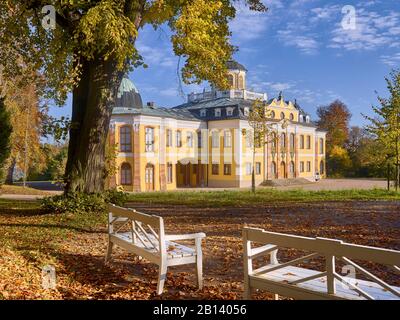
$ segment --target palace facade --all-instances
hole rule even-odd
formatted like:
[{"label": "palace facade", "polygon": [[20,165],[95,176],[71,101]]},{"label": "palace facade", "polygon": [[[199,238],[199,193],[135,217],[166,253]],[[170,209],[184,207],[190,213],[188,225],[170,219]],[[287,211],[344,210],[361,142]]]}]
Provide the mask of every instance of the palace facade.
[{"label": "palace facade", "polygon": [[254,101],[258,98],[266,103],[274,138],[262,146],[256,146],[254,171],[257,185],[272,180],[302,178],[314,180],[317,175],[325,177],[325,150],[326,132],[320,131],[296,102],[286,101],[281,93],[278,98],[268,99],[267,94],[246,90],[246,70],[244,66],[231,60],[228,65],[231,88],[226,91],[212,90],[189,94],[187,103],[171,108],[164,108],[156,106],[152,103],[143,104],[140,94],[132,82],[127,78],[123,79],[113,113],[110,131],[110,144],[117,147],[117,173],[110,181],[110,186],[122,186],[127,191],[173,190],[182,187],[250,187],[253,167],[253,148],[248,116]]}]

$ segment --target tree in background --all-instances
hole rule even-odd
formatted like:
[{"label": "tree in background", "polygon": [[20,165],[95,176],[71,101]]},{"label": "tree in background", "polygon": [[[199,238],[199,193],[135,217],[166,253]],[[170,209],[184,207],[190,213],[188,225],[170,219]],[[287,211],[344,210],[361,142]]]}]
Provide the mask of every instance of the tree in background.
[{"label": "tree in background", "polygon": [[0,186],[2,183],[5,175],[4,172],[4,166],[6,161],[9,157],[11,150],[11,139],[12,129],[10,115],[9,111],[6,108],[4,101],[4,97],[0,96]]},{"label": "tree in background", "polygon": [[351,166],[351,160],[345,146],[349,138],[349,123],[352,116],[347,106],[343,102],[336,100],[329,105],[320,107],[316,110],[319,117],[318,126],[319,128],[327,131],[326,144],[327,148],[326,152],[327,156],[327,171],[329,176],[343,176]]},{"label": "tree in background", "polygon": [[381,106],[373,106],[372,108],[377,117],[374,118],[366,116],[364,117],[370,121],[370,124],[366,128],[376,139],[383,148],[386,156],[386,163],[395,167],[395,187],[397,191],[400,183],[400,100],[400,71],[392,71],[389,77],[385,78],[390,96],[389,98],[377,97]]},{"label": "tree in background", "polygon": [[252,129],[251,132],[244,130],[242,134],[252,139],[252,191],[254,194],[256,190],[255,173],[255,163],[256,149],[259,148],[264,147],[266,143],[268,143],[272,134],[272,126],[269,122],[270,118],[270,112],[266,108],[266,103],[258,99],[253,102],[253,104],[249,113],[248,120],[249,125]]},{"label": "tree in background", "polygon": [[[152,25],[155,29],[167,22],[173,33],[171,40],[175,54],[185,59],[182,74],[184,83],[199,83],[203,80],[207,80],[218,87],[223,88],[228,87],[226,64],[235,49],[230,43],[229,21],[233,19],[236,12],[234,4],[240,1],[232,0],[146,0],[52,1],[56,11],[56,28],[45,30],[42,26],[42,8],[48,4],[48,0],[3,0],[0,4],[0,33],[2,37],[2,45],[0,49],[0,61],[4,62],[7,76],[12,79],[18,71],[18,60],[21,56],[28,66],[33,66],[35,70],[42,70],[46,79],[48,97],[52,98],[62,106],[68,92],[72,91],[73,101],[69,141],[68,159],[66,169],[66,192],[100,192],[104,190],[106,169],[105,160],[106,144],[110,120],[117,92],[124,74],[128,71],[143,64],[143,60],[135,45],[136,40],[144,25]],[[261,0],[242,0],[251,10],[267,11]]]}]

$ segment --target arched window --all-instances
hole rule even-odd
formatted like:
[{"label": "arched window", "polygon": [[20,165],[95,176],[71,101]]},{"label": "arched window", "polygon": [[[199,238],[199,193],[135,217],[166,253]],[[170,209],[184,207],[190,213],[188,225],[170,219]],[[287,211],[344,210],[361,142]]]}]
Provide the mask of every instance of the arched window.
[{"label": "arched window", "polygon": [[282,149],[286,148],[286,135],[287,134],[283,133],[281,135],[281,140],[280,144]]},{"label": "arched window", "polygon": [[293,152],[295,149],[295,134],[291,133],[290,136],[290,148]]},{"label": "arched window", "polygon": [[294,119],[294,115],[292,112],[290,115],[290,120],[293,121]]},{"label": "arched window", "polygon": [[292,161],[291,160],[289,167],[290,173],[292,176],[295,172],[295,163]]},{"label": "arched window", "polygon": [[271,141],[272,149],[275,149],[276,147],[276,133],[274,133],[276,132],[272,133]]},{"label": "arched window", "polygon": [[129,126],[124,126],[120,128],[120,151],[123,152],[131,152],[132,150],[132,142],[131,127]]},{"label": "arched window", "polygon": [[322,138],[320,138],[320,146],[319,148],[320,154],[324,154],[324,139]]},{"label": "arched window", "polygon": [[228,78],[229,84],[231,87],[234,87],[234,76],[230,74],[229,76],[228,74]]},{"label": "arched window", "polygon": [[323,159],[320,163],[320,173],[322,176],[325,172],[325,167]]},{"label": "arched window", "polygon": [[277,163],[273,162],[271,164],[271,173],[274,179],[275,177],[276,179],[277,169],[276,164]]},{"label": "arched window", "polygon": [[128,163],[123,163],[121,166],[120,175],[121,185],[132,185],[132,172],[131,165]]},{"label": "arched window", "polygon": [[284,112],[281,112],[280,117],[282,120],[285,119],[285,115]]},{"label": "arched window", "polygon": [[244,79],[242,75],[240,75],[238,79],[238,89],[243,90],[244,88]]},{"label": "arched window", "polygon": [[272,111],[270,113],[270,117],[271,119],[275,119],[276,114],[274,113],[276,112]]}]

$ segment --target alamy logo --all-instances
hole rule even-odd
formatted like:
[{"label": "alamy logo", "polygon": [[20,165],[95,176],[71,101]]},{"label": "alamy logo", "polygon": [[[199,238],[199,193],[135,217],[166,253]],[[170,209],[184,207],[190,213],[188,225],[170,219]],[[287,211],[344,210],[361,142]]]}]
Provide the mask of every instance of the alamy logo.
[{"label": "alamy logo", "polygon": [[341,24],[344,30],[356,30],[357,20],[356,14],[356,10],[354,6],[350,5],[347,5],[342,8],[342,12],[344,15]]},{"label": "alamy logo", "polygon": [[56,11],[54,6],[50,5],[47,5],[42,8],[41,13],[44,14],[44,17],[43,17],[41,22],[42,26],[45,30],[54,30],[56,27]]}]

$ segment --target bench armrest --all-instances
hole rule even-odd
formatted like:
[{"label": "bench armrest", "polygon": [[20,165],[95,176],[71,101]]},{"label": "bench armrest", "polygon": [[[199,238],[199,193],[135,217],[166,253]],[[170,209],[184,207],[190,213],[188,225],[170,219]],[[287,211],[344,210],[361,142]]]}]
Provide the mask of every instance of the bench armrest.
[{"label": "bench armrest", "polygon": [[201,239],[206,237],[206,234],[204,233],[197,233],[195,234],[177,235],[166,235],[165,238],[168,241],[187,240],[196,239]]}]

